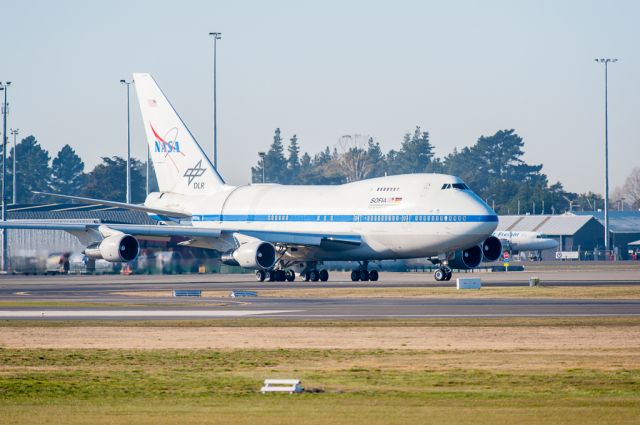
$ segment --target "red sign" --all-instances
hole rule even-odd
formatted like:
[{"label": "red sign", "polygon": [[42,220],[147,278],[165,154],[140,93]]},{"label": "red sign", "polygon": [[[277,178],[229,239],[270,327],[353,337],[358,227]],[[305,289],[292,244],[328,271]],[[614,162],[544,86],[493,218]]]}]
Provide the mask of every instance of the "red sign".
[{"label": "red sign", "polygon": [[505,251],[503,254],[503,258],[506,260],[508,260],[510,257],[510,255],[508,251]]}]

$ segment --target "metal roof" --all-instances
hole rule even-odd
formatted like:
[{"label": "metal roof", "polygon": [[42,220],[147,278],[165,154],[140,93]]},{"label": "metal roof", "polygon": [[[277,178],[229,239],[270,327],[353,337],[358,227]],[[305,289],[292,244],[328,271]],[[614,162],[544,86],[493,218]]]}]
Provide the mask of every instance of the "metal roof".
[{"label": "metal roof", "polygon": [[[610,232],[615,233],[640,233],[640,211],[613,211],[609,210],[609,222]],[[596,212],[576,212],[575,215],[586,215],[595,217],[598,221],[604,225],[604,211],[598,211]]]},{"label": "metal roof", "polygon": [[569,214],[561,215],[526,215],[500,216],[497,231],[534,231],[549,235],[557,235],[570,236],[576,233],[591,220],[596,220],[591,216],[580,216]]}]

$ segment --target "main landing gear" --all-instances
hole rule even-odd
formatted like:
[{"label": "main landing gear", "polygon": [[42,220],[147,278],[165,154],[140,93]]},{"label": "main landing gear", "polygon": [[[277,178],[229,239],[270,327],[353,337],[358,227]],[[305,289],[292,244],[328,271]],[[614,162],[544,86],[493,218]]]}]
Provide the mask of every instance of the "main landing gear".
[{"label": "main landing gear", "polygon": [[320,281],[324,282],[328,281],[329,277],[329,272],[325,269],[318,270],[316,269],[311,269],[301,273],[301,276],[305,282],[310,282],[308,281],[316,282]]},{"label": "main landing gear", "polygon": [[353,270],[351,273],[351,280],[355,282],[356,281],[377,281],[379,277],[378,271],[374,270],[368,271],[368,261],[363,261],[358,269]]},{"label": "main landing gear", "polygon": [[264,281],[275,282],[273,281],[284,282],[284,281],[293,282],[295,279],[295,272],[292,270],[256,270],[256,280],[260,281],[260,282]]},{"label": "main landing gear", "polygon": [[451,279],[452,275],[452,270],[448,267],[440,267],[434,272],[434,276],[436,281],[448,281]]}]

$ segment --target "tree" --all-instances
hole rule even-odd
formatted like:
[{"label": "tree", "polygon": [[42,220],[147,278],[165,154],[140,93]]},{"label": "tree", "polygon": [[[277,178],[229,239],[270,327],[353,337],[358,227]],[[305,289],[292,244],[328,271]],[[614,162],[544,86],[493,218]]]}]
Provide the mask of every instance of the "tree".
[{"label": "tree", "polygon": [[622,188],[622,192],[624,199],[627,204],[631,205],[633,209],[640,209],[640,167],[635,167],[627,178]]},{"label": "tree", "polygon": [[367,144],[367,152],[368,160],[370,164],[370,170],[366,177],[368,178],[384,176],[386,171],[386,166],[385,157],[381,149],[379,142],[374,142],[374,138],[370,137]]},{"label": "tree", "polygon": [[287,161],[284,156],[284,149],[282,141],[280,129],[276,128],[271,146],[265,157],[265,178],[266,182],[275,183],[286,183],[287,179]]},{"label": "tree", "polygon": [[341,172],[346,182],[351,182],[361,180],[367,177],[371,170],[371,165],[367,150],[361,147],[364,143],[364,136],[356,134],[352,136],[348,135],[343,136],[339,139],[338,144],[340,151],[336,151],[334,157],[341,166]]},{"label": "tree", "polygon": [[67,143],[59,152],[52,162],[51,173],[51,190],[55,193],[70,195],[76,195],[82,192],[86,179],[84,172],[84,163],[72,148]]},{"label": "tree", "polygon": [[416,126],[413,134],[409,133],[405,134],[401,148],[393,162],[389,162],[389,174],[422,173],[426,171],[433,156],[433,147],[429,140],[429,132],[423,132],[419,126]]},{"label": "tree", "polygon": [[[105,157],[102,158],[102,163],[97,165],[87,176],[87,183],[84,191],[84,195],[89,197],[108,200],[119,201],[126,201],[126,160],[117,156],[111,158]],[[132,202],[137,203],[144,201],[145,193],[145,187],[144,164],[133,158],[131,160],[131,176]]]},{"label": "tree", "polygon": [[297,136],[294,134],[290,141],[288,149],[287,169],[288,173],[287,180],[286,178],[287,183],[294,183],[297,179],[299,175],[301,167],[301,164],[299,156],[300,149],[299,148]]},{"label": "tree", "polygon": [[49,165],[50,157],[48,152],[41,147],[34,136],[30,135],[22,140],[15,148],[15,153],[13,147],[6,162],[7,166],[7,189],[6,193],[8,197],[11,192],[12,172],[12,167],[8,164],[12,164],[14,153],[16,156],[16,198],[13,203],[35,203],[43,201],[43,197],[32,193],[32,191],[50,192],[51,171]]}]

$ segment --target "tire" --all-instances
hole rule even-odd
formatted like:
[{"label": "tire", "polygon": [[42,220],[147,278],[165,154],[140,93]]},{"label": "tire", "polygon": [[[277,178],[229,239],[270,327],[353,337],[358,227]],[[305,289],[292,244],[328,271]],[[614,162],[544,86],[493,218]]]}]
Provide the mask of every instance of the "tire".
[{"label": "tire", "polygon": [[450,270],[445,273],[445,279],[443,280],[447,281],[450,281],[452,277],[452,270],[451,272]]},{"label": "tire", "polygon": [[319,274],[318,270],[314,270],[310,271],[310,280],[314,282],[317,282],[319,279]]},{"label": "tire", "polygon": [[360,279],[363,281],[369,281],[370,277],[370,275],[369,271],[365,270],[362,270],[360,273]]},{"label": "tire", "polygon": [[257,270],[255,274],[256,276],[256,280],[262,282],[265,280],[265,274],[264,270]]},{"label": "tire", "polygon": [[319,277],[320,281],[324,282],[328,281],[329,277],[329,274],[327,270],[325,269],[323,269],[319,271]]},{"label": "tire", "polygon": [[286,275],[284,271],[282,270],[278,270],[276,271],[275,272],[275,280],[279,282],[284,282],[286,279]]},{"label": "tire", "polygon": [[369,273],[369,279],[372,281],[378,281],[379,277],[379,274],[377,270],[371,270]]},{"label": "tire", "polygon": [[265,272],[265,280],[271,282],[275,281],[275,271],[271,270],[269,270]]},{"label": "tire", "polygon": [[351,273],[351,280],[354,281],[354,282],[359,280],[360,278],[360,272],[357,270],[353,270]]},{"label": "tire", "polygon": [[295,277],[295,272],[292,270],[288,270],[286,274],[286,279],[288,282],[292,282],[294,281],[296,276]]},{"label": "tire", "polygon": [[310,280],[310,273],[311,272],[307,271],[303,273],[303,279],[305,282],[309,282]]},{"label": "tire", "polygon": [[434,274],[435,280],[438,281],[443,281],[445,278],[445,273],[443,269],[437,269]]}]

